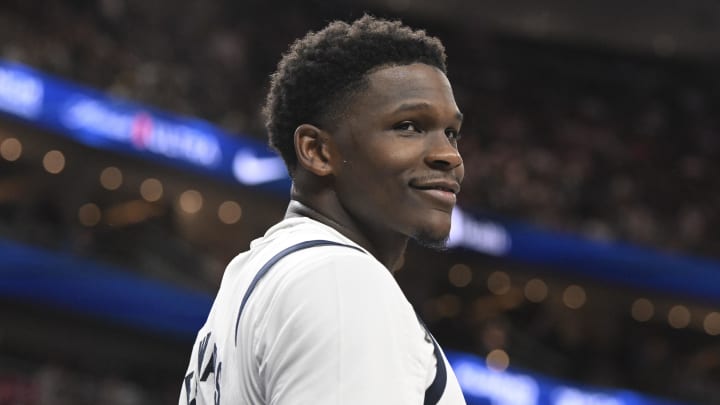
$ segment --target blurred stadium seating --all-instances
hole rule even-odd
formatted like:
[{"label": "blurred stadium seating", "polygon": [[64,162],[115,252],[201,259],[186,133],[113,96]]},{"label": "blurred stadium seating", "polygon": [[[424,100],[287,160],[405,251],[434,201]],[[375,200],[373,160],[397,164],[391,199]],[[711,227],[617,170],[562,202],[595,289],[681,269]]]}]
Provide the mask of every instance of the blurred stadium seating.
[{"label": "blurred stadium seating", "polygon": [[[468,170],[459,201],[469,222],[464,242],[447,252],[435,253],[412,247],[397,277],[410,298],[460,365],[468,352],[489,366],[528,376],[552,392],[535,402],[467,388],[470,403],[561,405],[580,404],[663,405],[661,397],[682,404],[720,404],[720,285],[720,209],[720,125],[716,112],[720,105],[714,48],[682,47],[682,36],[654,36],[647,45],[608,34],[610,40],[584,40],[578,29],[541,36],[489,6],[484,28],[454,16],[460,11],[413,7],[404,1],[326,4],[321,2],[217,2],[114,0],[65,2],[6,0],[0,7],[0,125],[0,377],[0,404],[174,404],[198,318],[194,312],[206,306],[228,260],[282,216],[286,200],[286,178],[255,186],[214,169],[204,169],[145,147],[145,136],[165,123],[209,133],[227,148],[241,144],[263,155],[265,151],[259,107],[273,66],[291,39],[334,18],[355,18],[365,9],[421,26],[442,38],[448,48],[450,77],[466,118],[461,146]],[[100,100],[109,112],[127,112],[133,118],[130,143],[97,143],[94,134],[32,117],[3,103],[3,94],[16,94],[13,71],[50,81],[47,87]],[[488,377],[479,368],[465,367],[468,388]],[[659,25],[672,17],[660,6],[647,18]],[[546,9],[545,24],[552,25],[555,8]],[[608,1],[605,19],[618,13]],[[698,11],[710,3],[697,1]]]}]

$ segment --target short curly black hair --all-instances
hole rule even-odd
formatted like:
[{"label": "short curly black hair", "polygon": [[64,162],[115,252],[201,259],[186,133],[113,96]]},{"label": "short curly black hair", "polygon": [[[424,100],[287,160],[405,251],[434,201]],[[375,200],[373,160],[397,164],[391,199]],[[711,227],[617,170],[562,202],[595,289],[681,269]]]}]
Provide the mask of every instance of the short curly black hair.
[{"label": "short curly black hair", "polygon": [[365,15],[350,24],[340,21],[334,21],[321,31],[308,33],[305,37],[294,42],[278,64],[277,70],[272,76],[264,110],[270,146],[279,152],[286,164],[290,173],[294,172],[297,162],[294,144],[294,131],[300,125],[306,123],[322,127],[345,100],[348,95],[364,86],[369,72],[376,67],[422,63],[434,66],[447,73],[445,48],[437,38],[426,35],[425,30],[414,30],[397,21],[390,21]]}]

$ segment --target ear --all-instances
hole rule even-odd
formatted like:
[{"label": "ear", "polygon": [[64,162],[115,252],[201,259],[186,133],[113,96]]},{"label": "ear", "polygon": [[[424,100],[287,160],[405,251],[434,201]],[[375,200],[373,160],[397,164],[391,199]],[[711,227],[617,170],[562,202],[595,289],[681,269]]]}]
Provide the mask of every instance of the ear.
[{"label": "ear", "polygon": [[318,176],[327,176],[333,172],[332,166],[330,162],[332,152],[330,143],[332,142],[330,134],[311,124],[302,124],[295,129],[294,136],[295,149],[299,165]]}]

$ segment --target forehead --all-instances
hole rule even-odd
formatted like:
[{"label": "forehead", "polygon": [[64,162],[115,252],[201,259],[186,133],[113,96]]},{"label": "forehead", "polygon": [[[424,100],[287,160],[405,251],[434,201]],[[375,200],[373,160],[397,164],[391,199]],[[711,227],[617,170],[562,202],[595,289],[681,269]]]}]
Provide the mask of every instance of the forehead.
[{"label": "forehead", "polygon": [[367,76],[367,85],[348,99],[350,110],[357,115],[364,115],[364,113],[375,114],[392,111],[408,104],[415,104],[453,115],[459,115],[458,107],[455,102],[451,86],[445,74],[436,67],[420,63],[416,64],[383,67],[370,72]]}]

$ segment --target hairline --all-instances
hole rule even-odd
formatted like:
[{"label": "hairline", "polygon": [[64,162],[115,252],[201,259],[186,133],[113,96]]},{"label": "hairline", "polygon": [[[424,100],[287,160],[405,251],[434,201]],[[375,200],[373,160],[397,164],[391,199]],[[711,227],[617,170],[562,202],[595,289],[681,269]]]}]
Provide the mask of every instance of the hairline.
[{"label": "hairline", "polygon": [[[359,93],[368,89],[370,84],[370,76],[378,71],[389,68],[410,66],[418,64],[429,66],[434,68],[446,76],[446,71],[433,64],[426,63],[422,61],[412,61],[410,62],[392,62],[379,64],[371,67],[357,80],[340,89],[333,95],[327,99],[332,102],[325,108],[319,112],[316,125],[323,129],[330,130],[335,128],[333,124],[327,121],[334,121],[345,113],[350,105],[349,100]],[[298,126],[304,124],[299,122]]]}]

